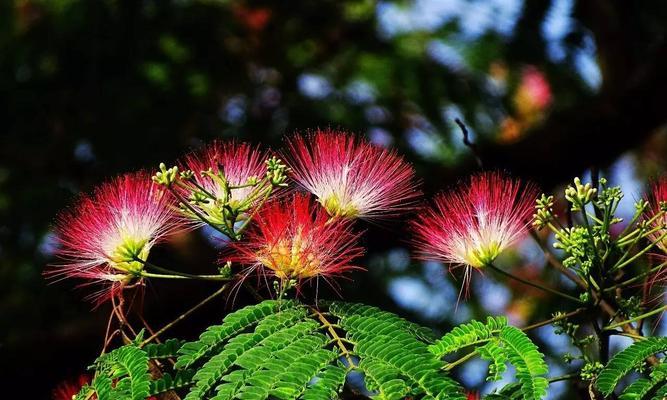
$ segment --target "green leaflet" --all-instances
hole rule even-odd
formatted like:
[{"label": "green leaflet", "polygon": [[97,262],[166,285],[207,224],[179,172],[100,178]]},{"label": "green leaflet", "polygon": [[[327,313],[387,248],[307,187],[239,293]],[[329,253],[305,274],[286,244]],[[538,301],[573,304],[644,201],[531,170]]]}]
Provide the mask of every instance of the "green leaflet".
[{"label": "green leaflet", "polygon": [[302,394],[301,398],[304,400],[329,400],[335,398],[340,388],[344,384],[346,375],[346,370],[338,365],[327,365],[315,378],[313,383],[308,385]]},{"label": "green leaflet", "polygon": [[[430,353],[426,344],[414,335],[414,325],[392,314],[383,312],[371,313],[367,307],[341,306],[333,302],[330,311],[340,319],[339,324],[347,333],[347,338],[355,343],[353,350],[362,360],[376,360],[382,363],[371,363],[376,368],[371,372],[370,385],[380,388],[385,387],[400,387],[401,392],[407,384],[415,394],[421,394],[424,398],[445,399],[464,399],[463,391],[457,383],[440,371],[444,365]],[[400,370],[400,375],[406,384],[398,384],[393,370]],[[388,366],[386,371],[379,369],[383,365]],[[378,377],[384,380],[377,381]]]},{"label": "green leaflet", "polygon": [[456,327],[428,348],[431,353],[440,358],[470,346],[475,347],[470,351],[475,351],[484,359],[490,361],[488,380],[499,380],[506,369],[506,363],[510,363],[515,367],[517,380],[520,385],[520,392],[525,400],[541,399],[545,395],[548,387],[548,381],[544,376],[548,371],[543,355],[526,335],[520,330],[507,324],[506,317],[488,317],[486,323],[474,321]]},{"label": "green leaflet", "polygon": [[229,340],[220,353],[212,357],[198,370],[193,378],[195,386],[184,400],[203,399],[207,394],[220,380],[239,357],[264,341],[270,344],[274,340],[279,341],[279,337],[286,335],[280,331],[284,329],[289,329],[288,335],[296,334],[300,329],[311,329],[315,326],[315,322],[304,322],[294,327],[296,323],[305,318],[306,314],[305,307],[284,310],[269,316],[260,322],[253,333],[243,333]]},{"label": "green leaflet", "polygon": [[129,391],[129,398],[133,400],[143,400],[149,395],[150,381],[150,376],[148,373],[148,357],[145,352],[135,346],[131,345],[120,348],[117,355],[117,364],[124,369],[127,377],[120,380],[116,385],[115,390],[125,390]]},{"label": "green leaflet", "polygon": [[516,377],[521,385],[521,390],[525,399],[540,399],[546,394],[548,386],[548,381],[543,375],[547,375],[548,369],[543,354],[540,353],[534,343],[519,329],[511,326],[506,326],[502,330],[499,336],[503,343],[509,361],[516,368]]},{"label": "green leaflet", "polygon": [[181,371],[177,371],[173,376],[167,372],[160,378],[150,382],[150,395],[154,395],[169,391],[187,387],[192,383],[192,378],[195,372],[191,370],[185,370]]},{"label": "green leaflet", "polygon": [[506,363],[508,359],[507,352],[501,345],[499,341],[491,340],[484,345],[477,348],[477,350],[481,358],[490,362],[489,367],[489,375],[486,380],[489,381],[497,381],[502,379],[502,375],[506,370]]},{"label": "green leaflet", "polygon": [[178,352],[185,342],[177,339],[169,339],[162,343],[153,343],[145,345],[143,348],[147,355],[151,359],[155,359],[174,358],[178,356]]},{"label": "green leaflet", "polygon": [[92,387],[97,395],[98,400],[109,400],[114,398],[111,393],[112,392],[111,381],[109,377],[104,375],[100,375],[94,379],[92,383]]},{"label": "green leaflet", "polygon": [[[635,343],[615,355],[603,369],[597,378],[596,385],[601,392],[606,396],[610,395],[623,377],[633,370],[643,364],[645,359],[650,356],[657,353],[667,351],[667,338],[661,337],[651,337]],[[665,379],[665,375],[660,368],[654,375],[653,381],[661,381]]]},{"label": "green leaflet", "polygon": [[276,301],[268,300],[261,303],[243,308],[227,315],[223,320],[222,324],[209,327],[206,331],[201,334],[198,341],[186,343],[179,351],[180,356],[177,361],[176,367],[181,368],[186,368],[198,361],[226,340],[252,326],[268,316],[274,314],[280,309],[286,309],[293,305],[291,302],[284,302],[280,304]]},{"label": "green leaflet", "polygon": [[401,377],[401,372],[393,366],[376,359],[363,359],[359,364],[360,369],[364,371],[367,387],[369,390],[377,392],[377,399],[387,400],[402,399],[413,389]]},{"label": "green leaflet", "polygon": [[481,343],[494,335],[499,333],[507,324],[507,319],[504,317],[488,317],[486,323],[475,321],[457,326],[439,340],[434,344],[429,346],[429,350],[438,357],[442,357],[448,354],[459,350],[464,347]]},{"label": "green leaflet", "polygon": [[392,321],[396,322],[404,329],[412,333],[417,338],[427,343],[431,343],[435,341],[436,337],[432,330],[430,329],[408,321],[394,314],[382,310],[376,307],[369,306],[362,304],[338,302],[329,302],[329,308],[331,313],[335,315],[356,315],[362,317],[373,316],[382,318],[388,321]]}]

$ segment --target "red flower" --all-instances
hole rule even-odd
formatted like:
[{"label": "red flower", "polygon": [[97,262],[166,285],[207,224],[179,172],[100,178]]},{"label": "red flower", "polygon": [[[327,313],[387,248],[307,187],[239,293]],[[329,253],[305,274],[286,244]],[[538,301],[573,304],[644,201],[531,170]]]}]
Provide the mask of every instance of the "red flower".
[{"label": "red flower", "polygon": [[372,219],[394,215],[412,209],[420,193],[416,188],[413,168],[394,152],[375,146],[364,140],[357,139],[351,134],[329,130],[319,130],[305,138],[297,135],[288,142],[290,153],[286,156],[288,164],[292,169],[294,179],[306,190],[314,194],[330,215],[352,218]]},{"label": "red flower", "polygon": [[352,232],[350,221],[345,219],[330,219],[322,208],[316,207],[307,195],[295,194],[287,201],[273,201],[267,204],[258,212],[258,216],[247,232],[244,241],[231,243],[230,257],[225,259],[234,262],[238,262],[247,266],[246,276],[254,271],[263,276],[274,276],[282,281],[294,280],[298,283],[315,278],[323,278],[329,282],[329,278],[339,276],[349,270],[357,267],[352,264],[353,260],[364,252],[362,248],[355,245],[359,235]]},{"label": "red flower", "polygon": [[[448,193],[441,194],[436,197],[434,207],[425,210],[411,225],[415,234],[414,242],[420,259],[435,260],[455,265],[481,268],[493,262],[500,253],[524,234],[530,220],[538,190],[533,184],[525,184],[496,172],[488,172],[472,176],[467,183],[461,184]],[[470,268],[466,269],[466,283],[470,276]]]},{"label": "red flower", "polygon": [[[193,179],[196,184],[220,200],[230,200],[231,207],[242,206],[247,200],[252,204],[257,203],[249,198],[254,189],[253,185],[229,190],[230,199],[227,198],[228,194],[227,186],[242,186],[247,184],[255,178],[262,179],[266,169],[265,164],[266,155],[256,147],[243,143],[231,141],[227,142],[215,142],[200,152],[192,153],[185,157],[180,168],[194,171]],[[214,222],[224,224],[224,221],[217,221],[216,206],[213,199],[202,199],[195,205]],[[179,187],[185,198],[191,194],[186,189]],[[220,178],[224,175],[224,180]]]},{"label": "red flower", "polygon": [[89,283],[104,283],[104,288],[92,297],[103,300],[134,276],[140,276],[144,264],[136,259],[145,260],[152,246],[179,229],[178,219],[172,211],[173,203],[152,181],[148,174],[141,172],[121,176],[100,186],[92,195],[83,196],[73,208],[62,213],[57,220],[55,230],[59,245],[56,254],[61,260],[45,273],[49,276],[63,279],[71,277],[85,279]]},{"label": "red flower", "polygon": [[652,183],[650,189],[645,198],[648,203],[648,208],[645,214],[645,218],[651,222],[651,226],[653,233],[648,236],[655,243],[657,247],[664,252],[667,252],[667,228],[664,227],[667,225],[667,214],[663,211],[667,205],[667,177],[664,177]]},{"label": "red flower", "polygon": [[469,400],[480,400],[481,398],[479,393],[475,391],[466,391],[466,399]]},{"label": "red flower", "polygon": [[[90,377],[84,374],[79,377],[77,381],[63,381],[53,390],[52,397],[53,400],[71,400],[78,394],[82,387],[90,383]],[[93,399],[97,397],[94,395]]]}]

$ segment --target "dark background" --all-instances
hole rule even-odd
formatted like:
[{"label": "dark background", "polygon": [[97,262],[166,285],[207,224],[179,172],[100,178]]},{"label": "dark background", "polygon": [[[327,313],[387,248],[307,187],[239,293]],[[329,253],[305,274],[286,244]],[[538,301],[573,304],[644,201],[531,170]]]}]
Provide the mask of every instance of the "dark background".
[{"label": "dark background", "polygon": [[[364,135],[379,145],[395,147],[415,165],[429,195],[479,168],[452,119],[461,118],[468,126],[485,168],[502,168],[551,190],[594,167],[629,190],[628,199],[636,198],[645,180],[664,171],[667,78],[667,3],[661,0],[634,2],[609,1],[433,0],[401,1],[228,1],[202,0],[144,1],[6,0],[0,3],[0,288],[0,373],[5,389],[20,388],[24,398],[47,398],[57,382],[77,377],[100,351],[108,308],[93,310],[70,281],[48,286],[40,273],[51,260],[54,243],[49,229],[55,215],[79,193],[116,174],[167,162],[213,139],[237,137],[276,149],[285,134],[313,127],[340,127]],[[438,265],[409,262],[403,220],[382,228],[369,225],[367,273],[357,273],[342,289],[343,298],[378,305],[441,330],[469,318],[503,312],[519,324],[546,318],[558,305],[556,301],[494,279],[477,279],[470,300],[454,308],[459,284]],[[158,285],[147,288],[146,313],[157,327],[213,291],[204,284]],[[187,270],[209,271],[217,255],[209,234],[192,233],[154,251],[155,260]],[[220,300],[171,333],[192,338],[206,325],[219,321],[231,303]],[[505,258],[527,277],[543,273],[542,261],[528,243]],[[568,371],[558,357],[568,343],[546,331],[536,334],[555,371]],[[483,381],[482,362],[457,372],[467,387],[490,390]],[[558,385],[551,398],[569,398],[567,385]],[[247,301],[242,293],[235,306]]]}]

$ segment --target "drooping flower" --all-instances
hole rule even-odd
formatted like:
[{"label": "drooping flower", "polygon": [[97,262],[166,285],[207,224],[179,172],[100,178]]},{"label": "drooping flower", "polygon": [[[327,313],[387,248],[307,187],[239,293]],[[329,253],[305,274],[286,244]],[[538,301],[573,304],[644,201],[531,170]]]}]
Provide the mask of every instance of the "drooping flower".
[{"label": "drooping flower", "polygon": [[[512,244],[526,232],[538,192],[537,187],[532,184],[526,184],[497,172],[489,172],[471,176],[468,182],[459,185],[451,191],[437,196],[433,207],[427,209],[411,223],[415,236],[414,242],[420,259],[441,261],[457,266],[467,266],[479,269],[493,262],[502,251]],[[470,278],[468,268],[466,278]]]},{"label": "drooping flower", "polygon": [[144,266],[142,261],[146,260],[153,245],[180,229],[179,219],[173,212],[173,200],[152,182],[149,174],[142,172],[123,175],[101,185],[90,195],[83,196],[73,208],[64,212],[58,217],[55,228],[58,245],[55,255],[61,260],[46,272],[47,276],[58,278],[79,278],[85,281],[84,285],[101,282],[105,287],[96,297],[104,297],[120,285],[131,281],[133,277],[139,276]]},{"label": "drooping flower", "polygon": [[[233,141],[223,142],[216,141],[200,152],[192,153],[186,156],[182,164],[182,168],[190,170],[194,172],[193,178],[197,185],[216,197],[219,201],[228,202],[232,206],[242,204],[253,191],[254,186],[247,184],[263,177],[266,169],[265,164],[266,154],[257,148],[247,143],[242,143]],[[244,186],[229,191],[229,186],[235,187]]]},{"label": "drooping flower", "polygon": [[352,134],[330,130],[319,130],[305,137],[298,134],[288,141],[289,152],[285,157],[295,179],[299,185],[316,196],[318,200],[331,216],[338,216],[350,218],[375,219],[394,215],[412,209],[420,193],[416,188],[413,168],[401,157],[392,151],[375,146],[365,140],[356,138]]},{"label": "drooping flower", "polygon": [[296,193],[287,199],[271,201],[262,207],[257,218],[247,231],[243,241],[231,243],[229,256],[222,261],[238,262],[246,266],[246,276],[255,271],[261,276],[273,276],[283,282],[293,280],[298,283],[316,278],[322,278],[329,282],[329,278],[336,277],[356,267],[353,263],[354,259],[363,253],[362,248],[355,245],[359,235],[352,232],[351,221],[346,219],[330,219],[325,210],[315,205],[308,195]]},{"label": "drooping flower", "polygon": [[656,245],[663,252],[667,253],[667,177],[662,177],[651,184],[645,199],[649,204],[645,213],[645,219],[651,221],[650,228],[651,233],[649,237]]}]

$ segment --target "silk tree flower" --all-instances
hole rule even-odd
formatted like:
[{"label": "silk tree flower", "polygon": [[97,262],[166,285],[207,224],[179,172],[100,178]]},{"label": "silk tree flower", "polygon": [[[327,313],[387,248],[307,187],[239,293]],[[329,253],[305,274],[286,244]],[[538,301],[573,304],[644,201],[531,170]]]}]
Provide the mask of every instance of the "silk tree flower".
[{"label": "silk tree flower", "polygon": [[151,181],[150,175],[143,172],[122,175],[102,185],[90,195],[83,196],[73,208],[62,213],[57,219],[55,231],[59,247],[55,254],[60,260],[45,273],[49,276],[60,279],[69,278],[79,278],[86,281],[85,285],[93,283],[101,283],[105,287],[94,296],[102,300],[121,286],[128,283],[135,277],[140,276],[144,266],[142,261],[146,260],[153,245],[163,240],[180,229],[179,219],[173,212],[174,204],[170,197]]},{"label": "silk tree flower", "polygon": [[[184,170],[190,170],[194,172],[192,178],[196,184],[214,196],[217,201],[227,202],[232,208],[244,204],[255,188],[255,185],[248,184],[262,178],[266,170],[265,162],[266,154],[258,148],[248,144],[233,141],[223,142],[216,141],[200,152],[192,153],[186,156],[181,166]],[[205,200],[209,203],[214,202],[213,198]],[[239,187],[229,191],[229,186]],[[186,197],[190,193],[183,193]]]},{"label": "silk tree flower", "polygon": [[363,249],[355,245],[360,235],[352,232],[350,219],[330,219],[324,209],[315,205],[308,194],[295,193],[289,198],[281,200],[274,200],[264,205],[258,212],[258,217],[249,228],[243,241],[230,243],[229,258],[223,257],[223,261],[237,262],[246,266],[244,277],[254,272],[263,277],[277,277],[283,284],[292,281],[297,284],[312,279],[322,278],[331,284],[330,278],[337,277],[352,269],[359,268],[353,264],[353,260],[363,254]]},{"label": "silk tree flower", "polygon": [[651,241],[655,242],[657,247],[667,254],[667,177],[662,177],[651,184],[649,191],[645,196],[648,205],[644,214],[646,220],[651,221],[650,228],[652,232],[649,236]]},{"label": "silk tree flower", "polygon": [[348,133],[330,130],[319,130],[305,137],[297,134],[287,142],[289,151],[285,156],[286,162],[292,170],[292,176],[301,187],[315,195],[321,204],[331,216],[350,218],[375,219],[395,215],[413,209],[417,199],[421,194],[416,188],[413,168],[401,157],[392,151],[375,146]]},{"label": "silk tree flower", "polygon": [[456,266],[466,266],[465,284],[469,281],[471,268],[480,269],[492,263],[501,252],[511,245],[525,233],[529,224],[538,190],[533,184],[526,184],[497,172],[487,172],[471,176],[469,181],[459,185],[449,192],[436,196],[433,207],[426,209],[410,224],[415,235],[414,241],[419,259],[441,261]]},{"label": "silk tree flower", "polygon": [[83,387],[90,384],[90,377],[84,374],[79,376],[79,378],[75,381],[63,381],[53,390],[52,397],[53,400],[72,400],[79,392]]}]

